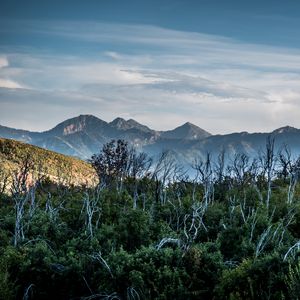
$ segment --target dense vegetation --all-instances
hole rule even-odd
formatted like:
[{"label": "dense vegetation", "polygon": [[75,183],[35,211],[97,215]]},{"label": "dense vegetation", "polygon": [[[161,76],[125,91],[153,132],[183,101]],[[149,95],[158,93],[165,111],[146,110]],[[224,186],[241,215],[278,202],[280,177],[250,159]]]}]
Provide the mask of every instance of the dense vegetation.
[{"label": "dense vegetation", "polygon": [[33,163],[26,155],[18,172],[13,174],[13,182],[10,193],[1,192],[0,213],[0,299],[9,299],[298,299],[300,288],[300,266],[298,255],[300,232],[300,188],[298,184],[299,160],[294,160],[286,147],[279,153],[274,153],[274,140],[268,139],[265,149],[253,160],[242,154],[236,154],[230,161],[223,152],[213,161],[209,154],[194,163],[195,178],[190,179],[169,154],[164,152],[155,163],[144,154],[130,150],[124,141],[112,142],[104,146],[100,154],[92,156],[91,162],[99,177],[99,185],[94,188],[68,186],[52,183],[46,178],[41,178],[34,183],[29,184],[27,178]]}]

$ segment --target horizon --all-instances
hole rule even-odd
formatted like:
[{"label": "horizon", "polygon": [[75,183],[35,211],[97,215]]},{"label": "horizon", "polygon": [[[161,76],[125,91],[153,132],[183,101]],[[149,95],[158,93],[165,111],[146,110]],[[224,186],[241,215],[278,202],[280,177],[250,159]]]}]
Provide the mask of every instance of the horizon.
[{"label": "horizon", "polygon": [[224,2],[216,0],[139,1],[135,0],[126,1],[114,0],[108,2],[92,0],[87,3],[79,1],[28,1],[20,3],[15,0],[3,0],[0,5],[0,123],[4,126],[35,131],[43,131],[53,127],[60,122],[81,114],[92,114],[104,120],[109,120],[117,116],[127,119],[131,118],[155,130],[172,130],[188,121],[213,134],[228,134],[234,132],[268,132],[287,125],[299,128],[300,106],[300,40],[298,36],[300,3],[290,0],[283,2],[276,0],[246,2],[233,0]]},{"label": "horizon", "polygon": [[10,127],[4,124],[0,124],[0,126],[18,130],[22,130],[32,132],[42,133],[53,129],[57,126],[72,119],[75,119],[83,116],[84,117],[94,117],[109,124],[118,119],[121,119],[127,122],[131,120],[136,122],[141,125],[145,126],[152,130],[159,132],[171,131],[188,124],[195,126],[207,132],[212,136],[217,135],[227,135],[237,133],[246,133],[250,134],[261,133],[271,133],[277,130],[279,130],[285,128],[292,128],[299,129],[299,128],[286,124],[286,125],[276,128],[275,128],[270,131],[253,131],[255,132],[247,131],[235,131],[222,134],[223,133],[213,133],[207,130],[203,127],[197,125],[188,121],[185,122],[174,127],[163,130],[161,129],[155,129],[148,125],[143,123],[136,119],[130,118],[114,117],[113,119],[109,120],[104,119],[92,114],[79,114],[81,115],[73,116],[73,117],[62,120],[46,129],[41,131],[37,131],[31,130],[24,128]]}]

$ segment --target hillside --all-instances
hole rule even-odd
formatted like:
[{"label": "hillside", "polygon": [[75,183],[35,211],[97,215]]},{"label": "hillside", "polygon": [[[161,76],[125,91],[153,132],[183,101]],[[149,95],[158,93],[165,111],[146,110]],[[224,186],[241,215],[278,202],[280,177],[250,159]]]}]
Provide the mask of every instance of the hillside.
[{"label": "hillside", "polygon": [[41,175],[55,182],[70,185],[92,185],[96,177],[93,168],[87,163],[79,159],[61,154],[17,141],[13,140],[0,138],[0,160],[1,172],[7,174],[12,174],[12,172],[19,170],[22,163],[27,156],[33,162],[34,168],[32,172],[32,177],[35,178]]}]

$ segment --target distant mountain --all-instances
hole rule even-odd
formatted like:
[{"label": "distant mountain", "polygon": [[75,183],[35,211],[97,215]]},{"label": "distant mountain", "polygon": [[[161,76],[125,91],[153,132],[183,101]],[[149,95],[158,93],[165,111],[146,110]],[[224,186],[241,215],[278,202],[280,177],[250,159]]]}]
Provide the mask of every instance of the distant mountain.
[{"label": "distant mountain", "polygon": [[15,129],[3,126],[0,125],[0,137],[13,139],[30,143],[31,139],[32,132],[24,130],[19,129]]},{"label": "distant mountain", "polygon": [[80,115],[80,116],[63,121],[53,128],[47,131],[41,132],[33,132],[0,126],[0,137],[13,139],[29,143],[47,149],[68,155],[75,156],[85,159],[90,158],[92,154],[99,152],[102,145],[112,139],[124,139],[139,149],[143,149],[145,146],[153,144],[160,139],[178,139],[182,140],[189,139],[200,139],[209,135],[207,132],[194,125],[188,123],[171,131],[159,132],[151,129],[143,125],[132,119],[126,120],[122,118],[118,118],[108,123],[92,115]]},{"label": "distant mountain", "polygon": [[108,123],[92,115],[81,115],[62,122],[50,130],[42,132],[33,132],[0,126],[0,137],[18,140],[44,148],[68,155],[74,156],[84,159],[90,158],[92,154],[99,152],[103,144],[113,139],[123,139],[139,149],[146,152],[152,156],[156,155],[164,150],[171,150],[175,157],[183,164],[190,164],[194,161],[195,157],[202,157],[208,152],[217,155],[220,151],[224,150],[229,156],[239,152],[245,153],[251,156],[255,156],[265,145],[266,140],[269,135],[275,136],[276,144],[276,151],[286,143],[295,155],[300,155],[300,130],[289,126],[280,128],[268,133],[250,133],[244,132],[221,135],[212,135],[208,132],[188,122],[172,130],[166,131],[156,131],[131,119],[127,120],[121,118],[117,118]]},{"label": "distant mountain", "polygon": [[286,127],[282,127],[277,129],[272,132],[273,134],[278,135],[282,134],[284,135],[288,134],[299,133],[299,129],[289,126],[284,126]]},{"label": "distant mountain", "polygon": [[208,132],[189,122],[188,122],[178,127],[173,130],[162,132],[161,135],[162,138],[178,139],[197,140],[206,138],[212,135]]},{"label": "distant mountain", "polygon": [[110,125],[110,126],[119,130],[121,130],[125,131],[130,129],[134,129],[139,130],[143,132],[150,133],[154,133],[155,131],[150,129],[146,126],[139,123],[132,119],[126,120],[122,118],[117,118],[108,124]]},{"label": "distant mountain", "polygon": [[109,125],[104,121],[92,115],[80,115],[80,116],[72,118],[60,123],[52,129],[48,131],[42,133],[43,135],[56,136],[66,136],[78,133],[87,132],[91,134],[96,136],[101,135],[106,135],[111,129]]}]

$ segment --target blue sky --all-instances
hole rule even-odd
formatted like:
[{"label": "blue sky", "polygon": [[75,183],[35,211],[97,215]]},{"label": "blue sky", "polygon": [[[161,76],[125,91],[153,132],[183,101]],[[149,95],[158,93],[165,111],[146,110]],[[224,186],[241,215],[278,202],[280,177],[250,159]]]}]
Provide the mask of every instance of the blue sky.
[{"label": "blue sky", "polygon": [[93,114],[107,121],[117,117],[132,118],[155,129],[170,129],[189,121],[213,133],[226,133],[234,131],[268,131],[288,124],[299,128],[300,106],[300,1],[226,1],[222,0],[146,1],[91,0],[87,1],[11,1],[0,1],[0,125],[36,130],[44,130],[67,118],[82,114]]}]

